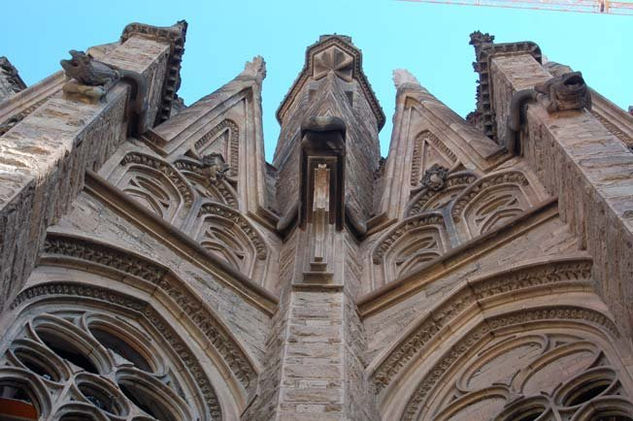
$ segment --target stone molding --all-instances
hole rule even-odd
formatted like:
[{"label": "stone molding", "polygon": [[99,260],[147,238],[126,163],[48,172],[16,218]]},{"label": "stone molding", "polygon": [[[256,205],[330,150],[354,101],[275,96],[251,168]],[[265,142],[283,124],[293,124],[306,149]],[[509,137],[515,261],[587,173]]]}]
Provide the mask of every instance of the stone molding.
[{"label": "stone molding", "polygon": [[122,158],[120,165],[125,166],[131,164],[135,164],[155,169],[167,177],[175,186],[182,196],[184,204],[188,207],[191,207],[193,203],[193,193],[191,188],[182,175],[168,163],[150,155],[139,152],[129,152]]},{"label": "stone molding", "polygon": [[198,216],[203,218],[207,215],[214,215],[232,221],[249,239],[255,248],[258,260],[265,260],[268,256],[268,247],[261,236],[242,214],[235,210],[223,205],[216,203],[206,203],[201,206]]},{"label": "stone molding", "polygon": [[574,306],[551,306],[526,310],[522,310],[486,319],[459,341],[429,372],[418,385],[407,403],[405,410],[400,421],[414,421],[430,391],[436,386],[438,382],[453,364],[464,354],[486,336],[494,334],[496,330],[514,325],[522,325],[527,323],[549,321],[582,321],[601,326],[617,337],[620,337],[613,322],[603,314],[590,309]]},{"label": "stone molding", "polygon": [[162,122],[169,119],[173,102],[181,83],[180,72],[182,57],[184,53],[184,46],[186,38],[186,33],[188,25],[186,21],[182,20],[170,27],[160,27],[139,23],[131,23],[125,27],[121,36],[121,43],[123,43],[133,36],[137,35],[154,40],[168,43],[170,47],[170,52],[168,62],[167,74],[162,88],[161,101],[154,125],[160,124]]},{"label": "stone molding", "polygon": [[[257,377],[257,373],[253,364],[228,330],[194,292],[181,281],[168,269],[152,262],[145,258],[116,248],[108,245],[83,238],[59,234],[49,234],[45,241],[43,252],[43,257],[63,256],[108,267],[145,280],[159,288],[176,303],[187,317],[199,328],[222,357],[233,374],[247,391],[252,391]],[[17,298],[13,308],[20,303]],[[89,266],[84,269],[89,271]]]},{"label": "stone molding", "polygon": [[495,111],[493,105],[493,89],[490,71],[492,58],[499,56],[530,54],[540,63],[542,62],[542,54],[540,48],[536,43],[528,41],[511,43],[501,43],[497,44],[493,43],[494,36],[478,33],[482,37],[478,37],[476,33],[471,34],[471,43],[475,48],[476,61],[472,64],[475,71],[479,76],[477,90],[477,102],[476,113],[479,114],[480,123],[485,135],[493,139],[497,138],[497,132],[495,118]]},{"label": "stone molding", "polygon": [[[393,381],[408,365],[416,355],[439,335],[441,330],[448,325],[468,308],[472,306],[477,306],[482,300],[514,291],[524,290],[549,284],[554,285],[570,281],[588,284],[591,278],[591,270],[592,264],[590,259],[579,258],[545,262],[521,267],[468,282],[457,291],[429,312],[429,315],[419,322],[383,357],[372,372],[372,376],[376,388],[379,392]],[[602,316],[608,330],[618,337],[616,326],[604,316]]]},{"label": "stone molding", "polygon": [[405,219],[390,230],[379,240],[372,253],[372,260],[374,264],[381,264],[385,254],[395,242],[408,233],[410,230],[426,226],[435,227],[439,226],[443,228],[444,226],[444,219],[441,213],[433,212],[429,212],[420,215],[416,215],[412,217]]},{"label": "stone molding", "polygon": [[456,198],[451,209],[451,214],[454,220],[459,222],[466,207],[481,191],[489,187],[502,184],[514,184],[520,186],[528,186],[529,182],[526,176],[521,172],[512,170],[495,174],[481,178],[469,187]]}]

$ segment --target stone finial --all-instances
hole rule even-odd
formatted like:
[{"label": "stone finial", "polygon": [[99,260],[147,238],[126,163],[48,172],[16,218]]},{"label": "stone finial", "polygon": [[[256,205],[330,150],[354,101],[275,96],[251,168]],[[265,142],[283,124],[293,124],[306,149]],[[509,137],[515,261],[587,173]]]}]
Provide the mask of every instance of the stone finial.
[{"label": "stone finial", "polygon": [[260,84],[266,76],[266,62],[262,56],[256,56],[250,61],[246,62],[244,69],[240,75],[240,76],[244,77],[248,77],[256,79]]},{"label": "stone finial", "polygon": [[393,72],[393,80],[396,90],[406,85],[416,85],[417,87],[421,87],[420,83],[414,75],[405,69],[395,69]]},{"label": "stone finial", "polygon": [[484,44],[490,44],[494,42],[495,36],[488,33],[482,33],[481,31],[477,30],[470,34],[470,40],[469,44],[475,46],[476,49],[478,45]]}]

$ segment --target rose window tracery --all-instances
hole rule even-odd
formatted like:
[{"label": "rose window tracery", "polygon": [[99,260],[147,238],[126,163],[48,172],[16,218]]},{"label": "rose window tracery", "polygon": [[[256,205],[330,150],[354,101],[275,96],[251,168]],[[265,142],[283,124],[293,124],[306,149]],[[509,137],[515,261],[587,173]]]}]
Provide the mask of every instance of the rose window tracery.
[{"label": "rose window tracery", "polygon": [[197,405],[193,404],[197,391],[185,378],[171,358],[155,337],[136,321],[94,311],[52,311],[31,316],[23,322],[4,352],[0,370],[0,392],[3,406],[14,405],[29,419],[57,421],[85,420],[178,421],[206,419]]}]

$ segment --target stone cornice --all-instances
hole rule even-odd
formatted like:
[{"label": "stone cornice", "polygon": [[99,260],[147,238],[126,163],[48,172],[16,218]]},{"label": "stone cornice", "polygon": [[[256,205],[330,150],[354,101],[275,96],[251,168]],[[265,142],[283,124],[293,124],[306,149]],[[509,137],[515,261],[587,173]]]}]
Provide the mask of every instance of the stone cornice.
[{"label": "stone cornice", "polygon": [[155,238],[166,244],[176,252],[201,268],[216,275],[216,280],[229,287],[235,291],[249,302],[270,316],[276,311],[278,299],[268,291],[258,286],[249,278],[212,254],[195,241],[172,225],[152,213],[109,183],[94,172],[89,171],[86,175],[86,191],[91,195],[118,213],[123,215],[130,222],[140,227]]},{"label": "stone cornice", "polygon": [[545,222],[558,215],[557,199],[553,198],[540,203],[523,214],[501,227],[456,247],[412,273],[359,298],[357,303],[361,317],[366,317],[373,313],[388,307],[407,297],[435,280],[444,276],[449,272],[489,252],[504,243],[522,235]]},{"label": "stone cornice", "polygon": [[184,46],[186,38],[187,22],[182,20],[170,27],[158,27],[140,23],[131,23],[126,26],[121,36],[121,43],[136,35],[151,39],[168,43],[170,46],[170,53],[168,61],[168,66],[162,88],[161,101],[154,125],[160,124],[162,122],[169,119],[173,102],[181,83],[180,72],[182,57],[184,53]]},{"label": "stone cornice", "polygon": [[304,66],[288,93],[284,98],[277,112],[277,119],[281,123],[285,115],[304,85],[310,77],[314,62],[314,56],[318,53],[334,45],[340,48],[354,57],[354,61],[352,78],[357,81],[376,118],[379,131],[385,123],[385,115],[371,87],[362,70],[362,56],[361,51],[352,45],[350,37],[339,35],[323,35],[319,41],[307,48]]}]

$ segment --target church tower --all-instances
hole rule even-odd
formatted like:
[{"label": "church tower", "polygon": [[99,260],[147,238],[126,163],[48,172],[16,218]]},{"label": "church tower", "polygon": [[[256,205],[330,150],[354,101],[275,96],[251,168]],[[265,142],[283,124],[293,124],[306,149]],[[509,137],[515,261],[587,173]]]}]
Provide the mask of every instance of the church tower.
[{"label": "church tower", "polygon": [[378,137],[386,118],[363,71],[361,51],[347,35],[324,35],[306,50],[304,65],[276,113],[281,129],[272,164],[265,161],[261,102],[265,60],[255,56],[234,79],[187,107],[177,95],[188,23],[182,21],[166,28],[132,22],[116,42],[69,53],[61,62],[62,70],[28,88],[6,58],[0,65],[0,420],[187,421],[392,421],[492,420],[499,421],[592,420],[633,421],[633,171],[633,117],[589,87],[578,70],[543,59],[539,46],[531,42],[495,43],[493,36],[476,31],[471,36],[478,78],[476,110],[464,120],[421,85],[407,69],[394,70],[396,105],[388,157],[381,158]]}]

